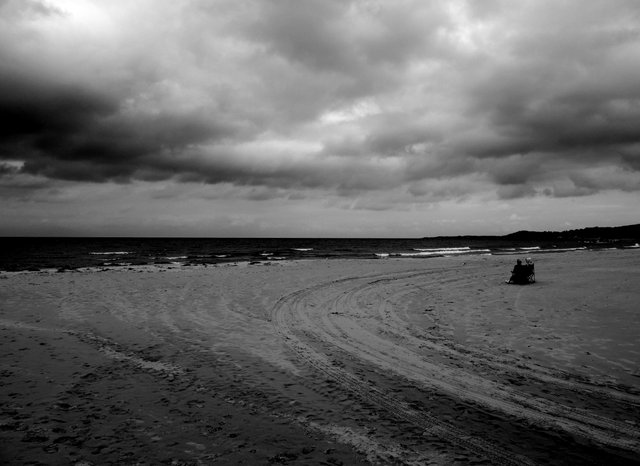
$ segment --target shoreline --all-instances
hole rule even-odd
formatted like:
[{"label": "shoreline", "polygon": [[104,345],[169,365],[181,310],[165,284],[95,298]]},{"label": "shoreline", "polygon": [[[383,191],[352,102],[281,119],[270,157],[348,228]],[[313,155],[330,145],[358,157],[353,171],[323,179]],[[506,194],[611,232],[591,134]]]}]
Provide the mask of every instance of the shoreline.
[{"label": "shoreline", "polygon": [[255,264],[97,271],[2,273],[0,318],[3,380],[0,425],[3,442],[0,458],[8,464],[32,461],[49,464],[162,462],[287,463],[379,464],[400,463],[468,464],[478,458],[509,464],[549,463],[566,464],[590,460],[629,462],[639,453],[640,416],[631,407],[640,404],[640,384],[637,304],[640,257],[635,251],[581,251],[535,256],[537,283],[529,286],[505,285],[514,256],[462,256],[428,259],[302,259]]},{"label": "shoreline", "polygon": [[420,260],[464,258],[475,258],[485,256],[505,257],[512,256],[520,256],[543,257],[547,255],[580,252],[602,253],[620,251],[633,251],[640,250],[640,246],[636,245],[611,248],[598,247],[592,248],[582,246],[578,247],[547,249],[540,249],[536,247],[496,251],[485,250],[459,253],[448,253],[438,252],[433,254],[427,253],[373,253],[368,257],[336,257],[332,256],[302,257],[283,257],[207,262],[198,263],[192,262],[162,262],[141,264],[123,263],[108,264],[91,266],[64,266],[35,268],[12,270],[0,269],[0,276],[5,275],[25,273],[56,273],[75,272],[88,273],[115,270],[140,271],[151,272],[173,270],[192,270],[192,269],[257,265],[285,265],[299,262],[312,261],[351,261]]},{"label": "shoreline", "polygon": [[468,238],[460,238],[410,239],[391,239],[387,240],[365,239],[350,240],[346,239],[255,239],[144,239],[68,238],[54,239],[38,238],[31,240],[14,239],[6,245],[0,261],[0,269],[5,271],[74,270],[89,268],[155,266],[162,267],[185,266],[212,266],[231,263],[285,262],[293,260],[374,259],[399,258],[428,259],[433,257],[472,256],[486,254],[498,255],[562,253],[586,249],[594,251],[640,249],[636,240],[617,240],[613,242],[583,242],[566,240],[555,242],[545,242]]}]

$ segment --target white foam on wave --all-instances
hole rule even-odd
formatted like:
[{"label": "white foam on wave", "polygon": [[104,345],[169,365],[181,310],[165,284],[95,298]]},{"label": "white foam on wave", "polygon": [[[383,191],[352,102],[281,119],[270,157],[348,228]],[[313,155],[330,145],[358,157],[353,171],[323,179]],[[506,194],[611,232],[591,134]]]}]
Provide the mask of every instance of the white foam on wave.
[{"label": "white foam on wave", "polygon": [[469,247],[463,247],[459,248],[442,248],[420,249],[414,249],[420,252],[410,253],[402,253],[398,255],[405,257],[417,257],[440,256],[445,256],[463,254],[467,254],[488,253],[492,252],[488,249],[472,249]]},{"label": "white foam on wave", "polygon": [[567,252],[584,250],[588,249],[585,247],[574,247],[570,248],[558,248],[540,249],[540,252]]},{"label": "white foam on wave", "polygon": [[302,252],[312,251],[314,249],[312,248],[292,248],[292,250]]},{"label": "white foam on wave", "polygon": [[533,250],[539,250],[541,249],[540,246],[535,246],[533,247],[522,247],[518,249],[526,251]]},{"label": "white foam on wave", "polygon": [[388,253],[374,253],[375,256],[379,258],[388,258],[390,254]]},{"label": "white foam on wave", "polygon": [[104,252],[90,252],[91,255],[123,255],[130,254],[130,252],[126,251],[106,251]]},{"label": "white foam on wave", "polygon": [[471,248],[469,247],[453,247],[449,248],[417,248],[413,249],[416,251],[425,252],[449,252],[447,251],[455,252],[459,251],[462,252],[466,252],[471,250]]}]

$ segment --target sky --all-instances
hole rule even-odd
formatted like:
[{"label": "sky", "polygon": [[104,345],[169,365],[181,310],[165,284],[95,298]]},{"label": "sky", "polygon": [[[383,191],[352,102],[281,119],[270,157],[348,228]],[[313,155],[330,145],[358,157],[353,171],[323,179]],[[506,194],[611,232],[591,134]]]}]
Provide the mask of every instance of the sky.
[{"label": "sky", "polygon": [[472,234],[504,234],[520,230],[556,230],[640,223],[640,3],[636,0],[457,0],[451,1],[293,0],[0,0],[0,236],[388,237],[413,237]]}]

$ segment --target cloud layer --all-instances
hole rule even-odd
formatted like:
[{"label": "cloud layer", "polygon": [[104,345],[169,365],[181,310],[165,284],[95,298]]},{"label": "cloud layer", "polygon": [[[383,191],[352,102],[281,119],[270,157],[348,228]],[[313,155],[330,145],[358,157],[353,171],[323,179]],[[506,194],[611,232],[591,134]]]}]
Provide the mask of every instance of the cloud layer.
[{"label": "cloud layer", "polygon": [[0,175],[4,193],[25,192],[29,180],[89,183],[172,182],[239,187],[246,198],[343,198],[351,208],[396,209],[407,204],[470,199],[567,198],[611,190],[640,191],[640,16],[638,1],[475,1],[429,2],[413,1],[205,0],[80,2],[76,1],[4,0],[0,2],[0,135]]}]

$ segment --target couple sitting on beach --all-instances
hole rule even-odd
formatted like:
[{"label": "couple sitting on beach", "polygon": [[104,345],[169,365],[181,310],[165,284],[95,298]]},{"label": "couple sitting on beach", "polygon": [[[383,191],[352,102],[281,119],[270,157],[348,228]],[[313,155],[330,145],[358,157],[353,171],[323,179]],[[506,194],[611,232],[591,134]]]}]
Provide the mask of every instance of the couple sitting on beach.
[{"label": "couple sitting on beach", "polygon": [[510,278],[506,283],[515,284],[526,284],[535,282],[535,277],[534,264],[531,258],[526,258],[526,264],[522,264],[522,260],[518,259],[516,265],[515,265]]}]

